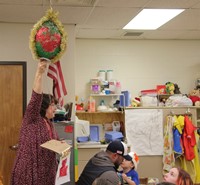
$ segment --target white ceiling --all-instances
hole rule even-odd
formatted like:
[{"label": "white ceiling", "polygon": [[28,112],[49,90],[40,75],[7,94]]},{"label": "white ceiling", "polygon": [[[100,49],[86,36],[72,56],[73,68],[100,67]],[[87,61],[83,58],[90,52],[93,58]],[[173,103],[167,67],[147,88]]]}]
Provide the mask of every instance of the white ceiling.
[{"label": "white ceiling", "polygon": [[[59,12],[59,19],[64,24],[75,24],[77,28],[76,38],[89,38],[122,39],[200,39],[200,0],[0,0],[0,22],[13,23],[35,23],[44,15],[46,11],[51,5],[53,9]],[[144,8],[183,8],[187,10],[185,11],[155,31],[145,31],[141,30],[133,31],[129,31],[128,36],[124,35],[128,32],[122,29],[136,14]]]}]

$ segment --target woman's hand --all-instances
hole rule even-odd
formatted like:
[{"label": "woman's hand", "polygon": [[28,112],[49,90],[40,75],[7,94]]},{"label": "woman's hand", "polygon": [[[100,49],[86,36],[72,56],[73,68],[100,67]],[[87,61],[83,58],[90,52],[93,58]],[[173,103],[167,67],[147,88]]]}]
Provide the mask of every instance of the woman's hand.
[{"label": "woman's hand", "polygon": [[44,59],[40,59],[40,61],[38,63],[38,73],[43,74],[45,71],[46,70],[48,61]]},{"label": "woman's hand", "polygon": [[35,78],[33,86],[33,89],[36,93],[41,94],[43,90],[42,88],[43,74],[45,73],[47,66],[48,60],[44,59],[40,59],[40,61],[38,63],[37,72],[36,70]]}]

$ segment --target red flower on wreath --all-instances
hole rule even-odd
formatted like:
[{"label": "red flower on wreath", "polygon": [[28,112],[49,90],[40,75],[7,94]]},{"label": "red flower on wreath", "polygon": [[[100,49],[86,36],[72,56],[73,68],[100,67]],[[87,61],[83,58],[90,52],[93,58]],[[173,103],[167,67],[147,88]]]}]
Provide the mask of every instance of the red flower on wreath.
[{"label": "red flower on wreath", "polygon": [[59,32],[58,33],[54,31],[53,31],[47,27],[46,26],[42,26],[38,31],[35,38],[37,40],[35,41],[40,43],[42,47],[45,52],[54,52],[56,48],[58,48],[60,46],[61,42],[61,36]]}]

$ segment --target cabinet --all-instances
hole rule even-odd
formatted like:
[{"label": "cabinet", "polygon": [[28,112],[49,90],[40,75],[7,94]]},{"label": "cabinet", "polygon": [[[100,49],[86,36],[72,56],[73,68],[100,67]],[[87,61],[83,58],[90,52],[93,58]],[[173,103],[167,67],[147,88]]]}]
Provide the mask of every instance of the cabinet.
[{"label": "cabinet", "polygon": [[106,123],[112,123],[114,121],[119,121],[121,124],[121,130],[124,136],[125,134],[125,125],[124,127],[125,119],[124,112],[123,112],[117,111],[119,112],[96,112],[92,113],[88,112],[76,112],[76,116],[79,118],[77,119],[86,120],[90,122],[90,124],[98,124],[102,126],[103,128]]},{"label": "cabinet", "polygon": [[91,158],[97,153],[101,150],[105,150],[107,146],[108,145],[98,145],[94,146],[91,146],[93,147],[89,146],[88,147],[86,146],[79,146],[78,149],[78,177],[79,177],[83,170],[90,158]]}]

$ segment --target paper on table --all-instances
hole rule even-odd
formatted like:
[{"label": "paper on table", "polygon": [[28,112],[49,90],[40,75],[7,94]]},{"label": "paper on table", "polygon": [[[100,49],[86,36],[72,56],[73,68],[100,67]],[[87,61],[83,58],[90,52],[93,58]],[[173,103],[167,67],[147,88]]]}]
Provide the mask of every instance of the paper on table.
[{"label": "paper on table", "polygon": [[66,155],[68,155],[66,154],[70,151],[71,145],[68,144],[64,141],[55,140],[51,140],[49,141],[48,141],[40,145],[42,147],[53,151],[61,155],[61,156]]}]

